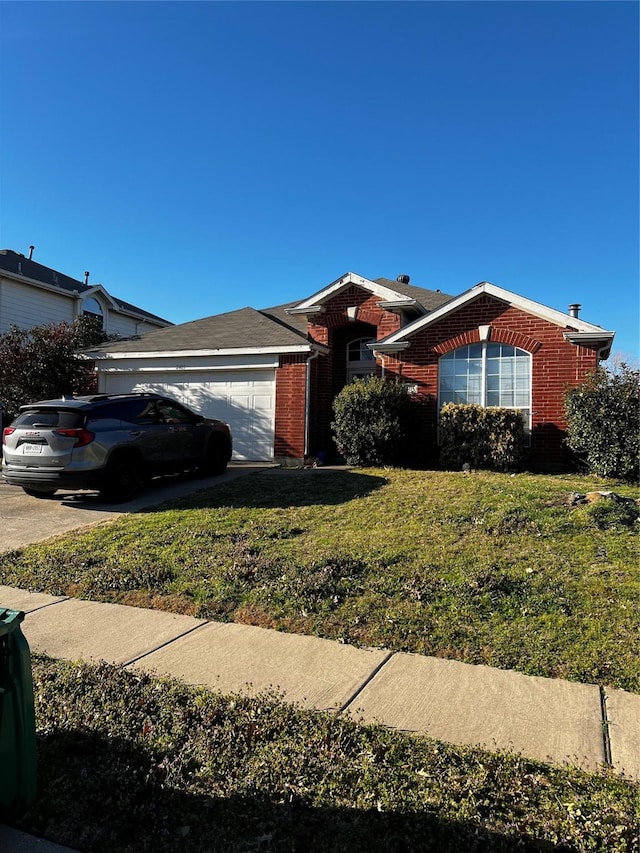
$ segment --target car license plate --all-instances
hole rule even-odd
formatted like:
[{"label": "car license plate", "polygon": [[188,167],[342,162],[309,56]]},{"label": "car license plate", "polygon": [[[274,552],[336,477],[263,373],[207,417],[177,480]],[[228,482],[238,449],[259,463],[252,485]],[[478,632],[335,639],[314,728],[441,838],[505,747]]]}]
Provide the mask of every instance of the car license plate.
[{"label": "car license plate", "polygon": [[35,444],[25,443],[23,446],[23,455],[29,455],[40,454],[42,453],[43,445],[39,444]]}]

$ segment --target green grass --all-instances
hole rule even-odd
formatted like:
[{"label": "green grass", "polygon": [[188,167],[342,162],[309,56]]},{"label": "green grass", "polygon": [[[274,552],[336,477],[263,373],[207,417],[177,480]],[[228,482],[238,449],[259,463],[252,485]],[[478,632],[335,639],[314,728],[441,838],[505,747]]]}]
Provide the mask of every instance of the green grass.
[{"label": "green grass", "polygon": [[122,517],[112,523],[13,552],[0,557],[0,583],[31,589],[148,607],[323,636],[358,645],[383,647],[519,670],[526,673],[608,685],[640,693],[638,662],[640,581],[637,504],[600,503],[570,508],[569,494],[604,488],[635,499],[637,488],[581,477],[432,472],[370,469],[348,470],[270,470],[232,481],[156,511]]},{"label": "green grass", "polygon": [[107,665],[74,664],[35,657],[33,665],[39,752],[39,799],[18,823],[21,828],[90,853],[162,851],[240,853],[371,853],[498,851],[591,851],[627,853],[638,850],[638,787],[609,773],[587,774],[574,769],[551,767],[513,755],[452,746],[316,712],[302,711],[271,692],[254,698],[223,695]]}]

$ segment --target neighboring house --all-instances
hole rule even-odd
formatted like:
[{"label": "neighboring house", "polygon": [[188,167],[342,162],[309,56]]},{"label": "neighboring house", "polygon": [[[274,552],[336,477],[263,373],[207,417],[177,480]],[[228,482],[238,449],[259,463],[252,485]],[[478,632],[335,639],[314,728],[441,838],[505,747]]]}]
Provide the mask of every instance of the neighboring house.
[{"label": "neighboring house", "polygon": [[121,341],[87,353],[95,361],[101,391],[157,390],[170,394],[204,414],[217,416],[232,424],[235,459],[298,462],[308,455],[336,456],[331,437],[332,401],[342,387],[355,378],[375,374],[404,381],[420,406],[414,462],[427,465],[437,458],[437,426],[439,406],[449,401],[505,406],[522,410],[530,436],[533,465],[549,469],[562,467],[564,431],[563,396],[567,388],[580,382],[609,353],[614,333],[578,319],[578,306],[571,306],[567,315],[483,281],[457,297],[412,286],[408,276],[370,280],[348,272],[328,286],[302,301],[263,310],[246,308],[149,333],[134,341]]},{"label": "neighboring house", "polygon": [[0,250],[0,334],[7,333],[12,325],[25,329],[49,323],[72,322],[78,317],[87,314],[101,318],[104,331],[109,335],[127,337],[170,326],[170,322],[113,296],[101,284],[89,285],[87,272],[84,283],[34,261],[31,250],[29,257],[8,249]]}]

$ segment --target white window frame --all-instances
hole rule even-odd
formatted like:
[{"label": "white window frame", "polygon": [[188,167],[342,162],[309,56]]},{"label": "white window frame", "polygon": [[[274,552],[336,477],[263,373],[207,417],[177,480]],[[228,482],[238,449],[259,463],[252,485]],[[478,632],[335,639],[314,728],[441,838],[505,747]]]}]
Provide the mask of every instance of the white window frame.
[{"label": "white window frame", "polygon": [[[366,345],[374,342],[376,338],[367,337],[363,337],[349,341],[346,345],[346,380],[348,385],[356,378],[361,378],[376,375],[376,362],[374,354]],[[355,344],[359,344],[360,355],[364,354],[366,358],[361,358],[358,360],[350,360],[350,348]]]},{"label": "white window frame", "polygon": [[[105,327],[106,321],[105,310],[100,301],[94,296],[87,296],[82,303],[82,316],[86,316],[90,317],[99,318],[101,321],[103,330]],[[95,306],[99,307],[99,313],[90,309]]]},{"label": "white window frame", "polygon": [[[439,360],[438,367],[438,412],[444,404],[442,400],[442,371],[441,366],[443,359],[450,358],[453,354],[472,347],[481,347],[480,397],[480,402],[476,403],[484,408],[505,408],[522,412],[524,421],[525,434],[529,437],[531,429],[533,372],[532,367],[532,354],[524,349],[508,344],[504,344],[498,341],[483,341],[472,344],[466,344],[442,355]],[[511,348],[516,353],[524,353],[528,359],[528,397],[526,405],[517,405],[487,404],[487,397],[488,393],[487,386],[487,350],[492,344]],[[448,400],[445,402],[456,402],[467,404],[469,400],[459,401],[452,401]],[[470,360],[467,355],[466,362]]]}]

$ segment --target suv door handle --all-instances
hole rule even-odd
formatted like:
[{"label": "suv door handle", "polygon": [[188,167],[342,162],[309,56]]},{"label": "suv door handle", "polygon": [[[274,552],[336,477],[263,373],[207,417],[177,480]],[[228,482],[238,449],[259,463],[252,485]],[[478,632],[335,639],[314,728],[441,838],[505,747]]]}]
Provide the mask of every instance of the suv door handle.
[{"label": "suv door handle", "polygon": [[140,435],[142,431],[140,430],[131,430],[130,429],[129,434],[135,436]]}]

